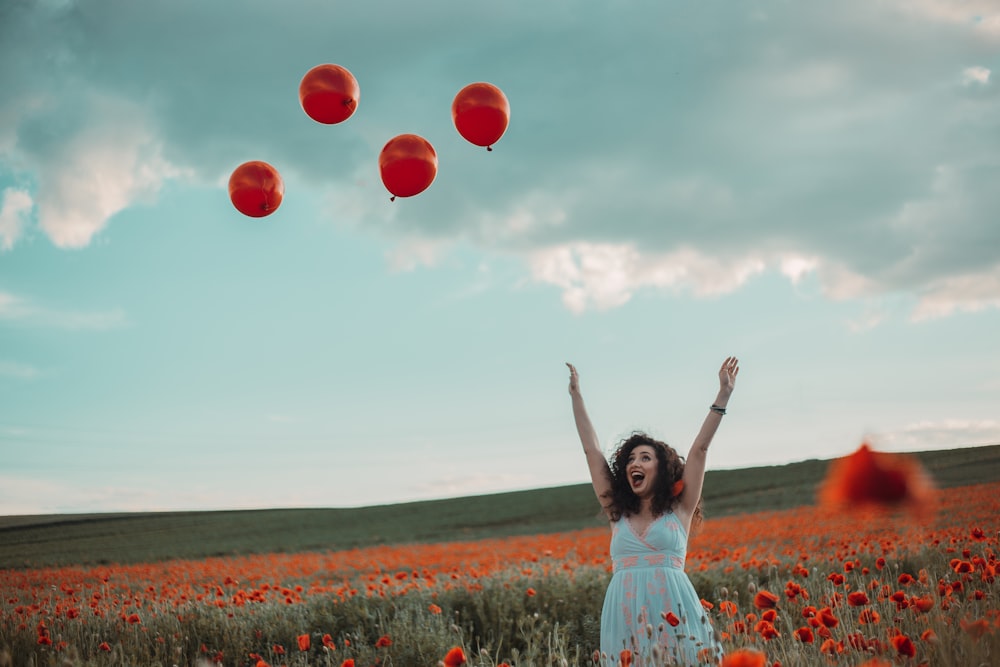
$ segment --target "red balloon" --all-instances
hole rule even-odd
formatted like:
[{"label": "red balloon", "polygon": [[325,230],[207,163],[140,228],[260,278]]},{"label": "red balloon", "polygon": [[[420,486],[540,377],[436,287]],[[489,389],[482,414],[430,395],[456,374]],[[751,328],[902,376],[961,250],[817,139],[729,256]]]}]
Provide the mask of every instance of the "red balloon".
[{"label": "red balloon", "polygon": [[503,92],[492,84],[480,82],[467,85],[455,97],[452,106],[452,117],[457,130],[467,141],[479,146],[486,146],[488,150],[492,150],[491,145],[497,142],[504,133],[509,123],[510,109],[509,103]]},{"label": "red balloon", "polygon": [[338,65],[330,64],[321,64],[309,70],[303,78],[299,87],[299,100],[306,114],[318,122],[326,124],[340,123],[350,117],[356,110],[360,94],[358,83],[350,71]]},{"label": "red balloon", "polygon": [[283,180],[277,170],[268,163],[261,161],[251,161],[242,164],[235,169],[230,177],[228,186],[230,198],[236,209],[245,215],[252,217],[263,217],[271,214],[281,205],[284,192]]},{"label": "red balloon", "polygon": [[391,139],[383,148],[379,157],[379,167],[382,180],[385,186],[393,195],[392,200],[396,197],[409,197],[420,193],[430,186],[436,176],[438,163],[437,155],[432,145],[424,138],[414,134],[401,134]]}]

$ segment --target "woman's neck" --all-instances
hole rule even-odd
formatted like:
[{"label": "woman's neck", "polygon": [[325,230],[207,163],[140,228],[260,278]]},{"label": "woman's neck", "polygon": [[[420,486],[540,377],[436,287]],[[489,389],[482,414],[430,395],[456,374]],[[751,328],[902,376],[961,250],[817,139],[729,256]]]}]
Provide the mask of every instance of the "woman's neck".
[{"label": "woman's neck", "polygon": [[653,518],[656,516],[652,508],[652,499],[648,497],[640,497],[640,505],[638,515]]}]

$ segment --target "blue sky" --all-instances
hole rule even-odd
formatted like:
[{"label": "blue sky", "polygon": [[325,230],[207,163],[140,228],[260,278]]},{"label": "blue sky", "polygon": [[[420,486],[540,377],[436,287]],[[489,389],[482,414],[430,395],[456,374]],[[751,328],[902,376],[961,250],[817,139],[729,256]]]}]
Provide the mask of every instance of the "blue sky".
[{"label": "blue sky", "polygon": [[[0,9],[0,514],[305,506],[358,506],[585,482],[588,474],[572,422],[564,361],[575,362],[594,422],[607,449],[633,429],[645,429],[686,451],[716,391],[718,365],[730,353],[743,360],[737,390],[710,456],[710,468],[733,468],[843,455],[868,437],[877,449],[908,451],[1000,443],[1000,17],[993,0],[848,0],[838,3],[730,2],[206,2],[23,1]],[[479,80],[495,84],[511,101],[510,127],[491,153],[463,141],[452,125],[449,105],[462,86]],[[420,133],[439,153],[438,177],[424,194],[391,202],[377,172],[378,152],[399,133]],[[338,126],[315,124],[298,105],[297,86],[307,70],[320,63],[338,63],[353,72],[362,90],[356,114]],[[225,185],[234,167],[247,160],[267,160],[285,179],[285,200],[269,218],[244,218],[230,204]]]}]

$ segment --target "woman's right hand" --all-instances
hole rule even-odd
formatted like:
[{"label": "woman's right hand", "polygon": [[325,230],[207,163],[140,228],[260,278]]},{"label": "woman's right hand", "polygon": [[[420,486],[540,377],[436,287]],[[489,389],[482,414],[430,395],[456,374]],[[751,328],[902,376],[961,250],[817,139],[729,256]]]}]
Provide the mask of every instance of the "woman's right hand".
[{"label": "woman's right hand", "polygon": [[566,364],[570,371],[570,375],[569,392],[571,396],[580,396],[579,382],[577,370],[573,365],[567,362]]}]

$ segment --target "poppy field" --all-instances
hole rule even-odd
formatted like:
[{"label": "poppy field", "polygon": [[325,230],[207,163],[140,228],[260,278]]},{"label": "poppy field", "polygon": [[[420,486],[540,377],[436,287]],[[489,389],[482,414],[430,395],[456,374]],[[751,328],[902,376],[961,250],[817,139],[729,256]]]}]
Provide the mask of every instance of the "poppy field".
[{"label": "poppy field", "polygon": [[[358,548],[340,551],[238,556],[127,565],[0,570],[0,665],[443,665],[592,665],[599,642],[599,614],[609,573],[608,530],[603,527],[550,534],[469,541]],[[729,655],[723,664],[810,665],[995,665],[1000,658],[1000,590],[997,585],[1000,482],[948,488],[935,494],[934,506],[921,514],[864,508],[851,512],[814,505],[709,519],[691,539],[686,567]],[[661,622],[672,625],[678,620],[665,614]]]}]

